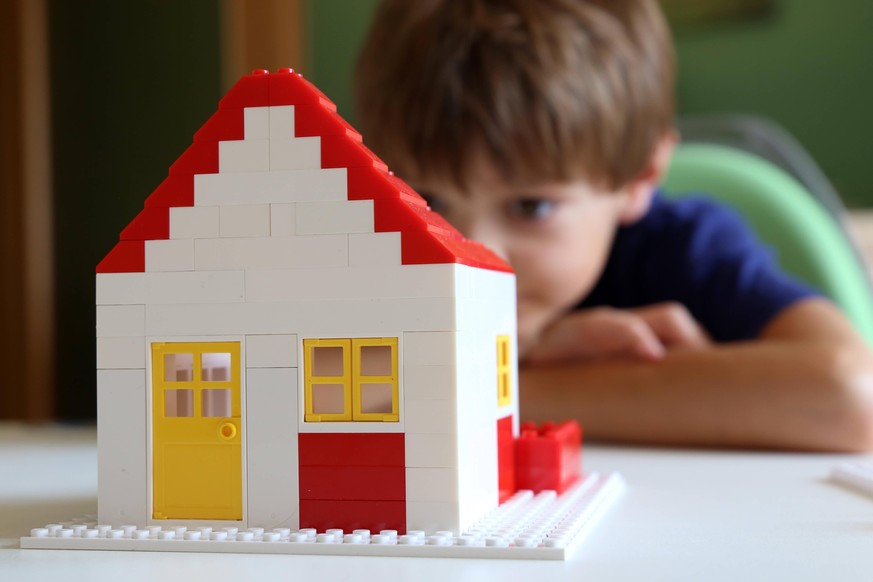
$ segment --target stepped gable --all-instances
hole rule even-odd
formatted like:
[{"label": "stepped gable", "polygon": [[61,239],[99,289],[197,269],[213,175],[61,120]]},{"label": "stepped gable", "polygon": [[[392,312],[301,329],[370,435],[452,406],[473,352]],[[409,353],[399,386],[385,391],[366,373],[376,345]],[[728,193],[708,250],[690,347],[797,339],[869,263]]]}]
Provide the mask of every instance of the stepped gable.
[{"label": "stepped gable", "polygon": [[219,173],[219,142],[245,139],[245,108],[294,105],[294,137],[319,137],[321,144],[321,168],[347,168],[347,200],[373,200],[375,232],[401,232],[401,259],[403,264],[429,264],[458,263],[491,270],[511,272],[510,266],[484,246],[465,238],[440,216],[429,209],[424,201],[411,187],[388,171],[387,165],[364,145],[360,134],[337,113],[335,104],[311,83],[291,69],[280,69],[276,74],[260,69],[244,77],[221,99],[218,109],[195,134],[192,145],[171,165],[168,176],[145,201],[144,208],[121,233],[119,241],[97,267],[97,273],[145,272],[145,241],[169,239],[169,208],[195,205],[194,175]]}]

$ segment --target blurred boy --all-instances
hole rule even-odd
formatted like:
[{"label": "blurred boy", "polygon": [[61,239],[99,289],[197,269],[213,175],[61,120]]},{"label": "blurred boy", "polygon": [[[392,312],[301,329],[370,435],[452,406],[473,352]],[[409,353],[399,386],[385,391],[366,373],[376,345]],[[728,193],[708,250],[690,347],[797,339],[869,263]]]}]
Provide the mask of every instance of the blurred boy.
[{"label": "blurred boy", "polygon": [[835,306],[781,272],[736,213],[703,198],[669,202],[656,192],[673,150],[674,62],[670,36],[655,0],[385,0],[378,10],[360,59],[357,80],[358,120],[370,147],[464,234],[487,244],[509,261],[517,273],[522,417],[537,420],[578,417],[591,437],[640,442],[854,451],[873,447],[873,359],[866,345]]}]

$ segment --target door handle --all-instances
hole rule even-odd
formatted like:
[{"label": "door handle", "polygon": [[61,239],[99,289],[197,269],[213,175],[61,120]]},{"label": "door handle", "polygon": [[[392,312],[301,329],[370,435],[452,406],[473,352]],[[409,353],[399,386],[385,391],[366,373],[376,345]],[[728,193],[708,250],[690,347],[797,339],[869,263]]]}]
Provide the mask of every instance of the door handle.
[{"label": "door handle", "polygon": [[223,422],[219,427],[219,435],[222,439],[226,440],[230,440],[234,438],[237,434],[237,428],[235,424],[231,422]]}]

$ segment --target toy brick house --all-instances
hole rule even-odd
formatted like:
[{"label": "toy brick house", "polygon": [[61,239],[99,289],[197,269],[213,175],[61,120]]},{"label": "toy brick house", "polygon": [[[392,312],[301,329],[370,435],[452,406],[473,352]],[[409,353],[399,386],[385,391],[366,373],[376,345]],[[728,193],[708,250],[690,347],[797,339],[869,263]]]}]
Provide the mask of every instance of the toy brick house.
[{"label": "toy brick house", "polygon": [[513,440],[518,435],[514,276],[507,265],[483,247],[461,237],[361,143],[361,137],[336,114],[333,103],[301,77],[288,69],[272,74],[260,70],[242,79],[226,96],[111,251],[97,268],[97,355],[99,455],[99,522],[138,525],[223,525],[461,531],[498,504],[500,490],[513,491]]}]

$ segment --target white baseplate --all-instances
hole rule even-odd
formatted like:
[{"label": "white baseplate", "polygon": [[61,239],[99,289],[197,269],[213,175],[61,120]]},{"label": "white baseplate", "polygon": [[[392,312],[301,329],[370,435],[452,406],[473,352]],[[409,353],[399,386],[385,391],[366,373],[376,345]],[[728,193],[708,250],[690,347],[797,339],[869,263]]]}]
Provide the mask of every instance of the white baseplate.
[{"label": "white baseplate", "polygon": [[145,529],[129,526],[100,525],[87,519],[50,525],[32,530],[30,536],[21,538],[21,549],[72,549],[138,551],[335,555],[562,560],[569,557],[625,488],[624,479],[618,473],[604,474],[592,473],[560,495],[548,490],[535,495],[529,491],[520,491],[458,537],[451,532],[429,532],[413,531],[398,536],[396,531],[383,531],[376,534],[363,530],[347,533],[337,529],[320,532],[309,529],[294,531],[282,527],[268,532],[260,528],[239,529],[235,528],[196,528],[151,526]]}]

